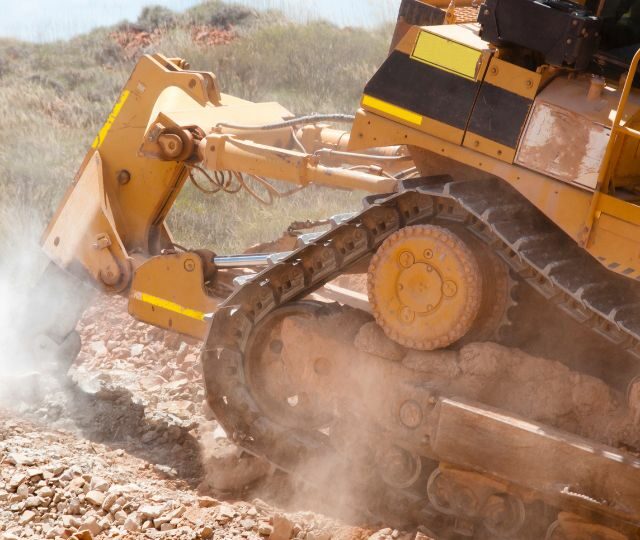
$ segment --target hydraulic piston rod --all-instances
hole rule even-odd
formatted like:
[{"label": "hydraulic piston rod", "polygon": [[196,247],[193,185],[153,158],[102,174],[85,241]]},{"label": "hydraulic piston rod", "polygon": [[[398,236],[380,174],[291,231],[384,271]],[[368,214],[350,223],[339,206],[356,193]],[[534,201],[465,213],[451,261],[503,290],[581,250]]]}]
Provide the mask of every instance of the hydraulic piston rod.
[{"label": "hydraulic piston rod", "polygon": [[267,266],[289,256],[292,252],[280,252],[282,253],[262,254],[223,256],[216,257],[212,260],[217,268],[225,268],[229,269],[234,268],[243,268]]}]

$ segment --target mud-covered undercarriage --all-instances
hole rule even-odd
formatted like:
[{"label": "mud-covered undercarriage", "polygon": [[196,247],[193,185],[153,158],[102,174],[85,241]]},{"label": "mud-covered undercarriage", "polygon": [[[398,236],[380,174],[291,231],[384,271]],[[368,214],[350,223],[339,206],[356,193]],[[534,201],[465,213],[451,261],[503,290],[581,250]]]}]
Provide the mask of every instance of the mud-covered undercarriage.
[{"label": "mud-covered undercarriage", "polygon": [[[621,380],[633,381],[633,340],[615,340],[616,333],[600,331],[611,323],[597,314],[603,308],[570,291],[587,291],[598,262],[573,258],[570,242],[514,192],[495,181],[455,182],[448,177],[407,181],[398,194],[367,198],[363,212],[340,218],[325,234],[306,236],[304,246],[245,283],[216,312],[203,355],[209,405],[240,446],[313,483],[338,482],[372,507],[414,522],[428,522],[445,537],[532,538],[637,538],[640,464],[632,451],[638,447],[633,383],[626,398]],[[433,226],[446,230],[462,230],[492,249],[510,270],[509,296],[517,296],[516,288],[532,286],[553,302],[556,319],[590,320],[593,331],[611,344],[582,350],[581,367],[576,369],[488,341],[485,323],[478,342],[468,339],[444,350],[428,351],[401,345],[389,338],[369,313],[307,299],[308,295],[368,257],[401,231],[410,234]],[[502,304],[499,317],[485,309],[485,317],[493,320],[494,340],[509,342],[509,314],[526,323],[527,307],[525,299]],[[597,369],[617,372],[605,382],[584,372]],[[562,268],[574,265],[571,284],[563,282]]]}]

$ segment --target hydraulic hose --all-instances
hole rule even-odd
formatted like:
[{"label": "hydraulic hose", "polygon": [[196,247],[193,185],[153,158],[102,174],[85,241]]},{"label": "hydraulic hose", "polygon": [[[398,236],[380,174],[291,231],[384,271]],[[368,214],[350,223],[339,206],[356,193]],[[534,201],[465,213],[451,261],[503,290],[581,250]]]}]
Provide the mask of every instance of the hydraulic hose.
[{"label": "hydraulic hose", "polygon": [[353,122],[356,117],[352,115],[342,114],[315,114],[311,115],[293,118],[293,119],[277,123],[262,125],[239,125],[227,123],[218,123],[215,127],[242,130],[248,130],[263,131],[286,128],[306,123],[323,122]]}]

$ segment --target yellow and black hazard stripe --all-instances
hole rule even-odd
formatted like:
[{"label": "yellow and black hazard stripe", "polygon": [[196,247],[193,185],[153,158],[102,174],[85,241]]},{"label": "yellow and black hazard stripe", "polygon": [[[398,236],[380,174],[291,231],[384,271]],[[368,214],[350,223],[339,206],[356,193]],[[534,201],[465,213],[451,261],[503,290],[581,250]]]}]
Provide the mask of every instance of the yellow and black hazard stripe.
[{"label": "yellow and black hazard stripe", "polygon": [[410,55],[395,50],[366,86],[362,106],[420,127],[425,131],[441,136],[457,144],[461,144],[464,136],[464,132],[475,102],[481,83],[425,63],[412,59]]},{"label": "yellow and black hazard stripe", "polygon": [[[476,43],[476,47],[461,43],[421,28],[396,48],[366,86],[362,102],[363,108],[401,122],[454,143],[470,147],[511,163],[514,159],[519,139],[540,83],[540,75],[493,57],[489,44]],[[408,39],[414,39],[410,48],[405,45]]]},{"label": "yellow and black hazard stripe", "polygon": [[480,42],[481,48],[470,46],[429,31],[414,27],[391,54],[366,86],[362,104],[365,108],[419,127],[423,131],[437,135],[457,144],[462,144],[466,128],[478,94],[490,55],[490,45]]},{"label": "yellow and black hazard stripe", "polygon": [[541,75],[495,57],[492,58],[470,119],[463,145],[511,163],[515,157],[520,138],[541,82]]}]

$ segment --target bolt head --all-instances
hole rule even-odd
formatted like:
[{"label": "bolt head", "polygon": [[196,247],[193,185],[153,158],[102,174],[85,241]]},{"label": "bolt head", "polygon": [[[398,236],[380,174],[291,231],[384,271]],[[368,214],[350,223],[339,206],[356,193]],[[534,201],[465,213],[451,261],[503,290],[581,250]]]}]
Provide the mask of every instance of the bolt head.
[{"label": "bolt head", "polygon": [[448,280],[443,283],[442,291],[445,296],[450,297],[454,297],[457,292],[458,288],[457,284],[453,281],[452,280]]},{"label": "bolt head", "polygon": [[409,251],[405,251],[400,254],[399,258],[399,262],[402,267],[407,268],[411,267],[415,262],[415,258],[413,254]]},{"label": "bolt head", "polygon": [[129,171],[123,169],[118,172],[116,178],[118,182],[120,185],[124,185],[128,183],[131,179],[131,175]]},{"label": "bolt head", "polygon": [[401,310],[400,314],[400,318],[404,323],[408,324],[412,323],[415,319],[415,312],[409,308],[405,307]]},{"label": "bolt head", "polygon": [[406,427],[411,429],[415,429],[422,423],[423,415],[420,405],[415,400],[408,400],[403,403],[400,408],[399,415],[401,423]]}]

